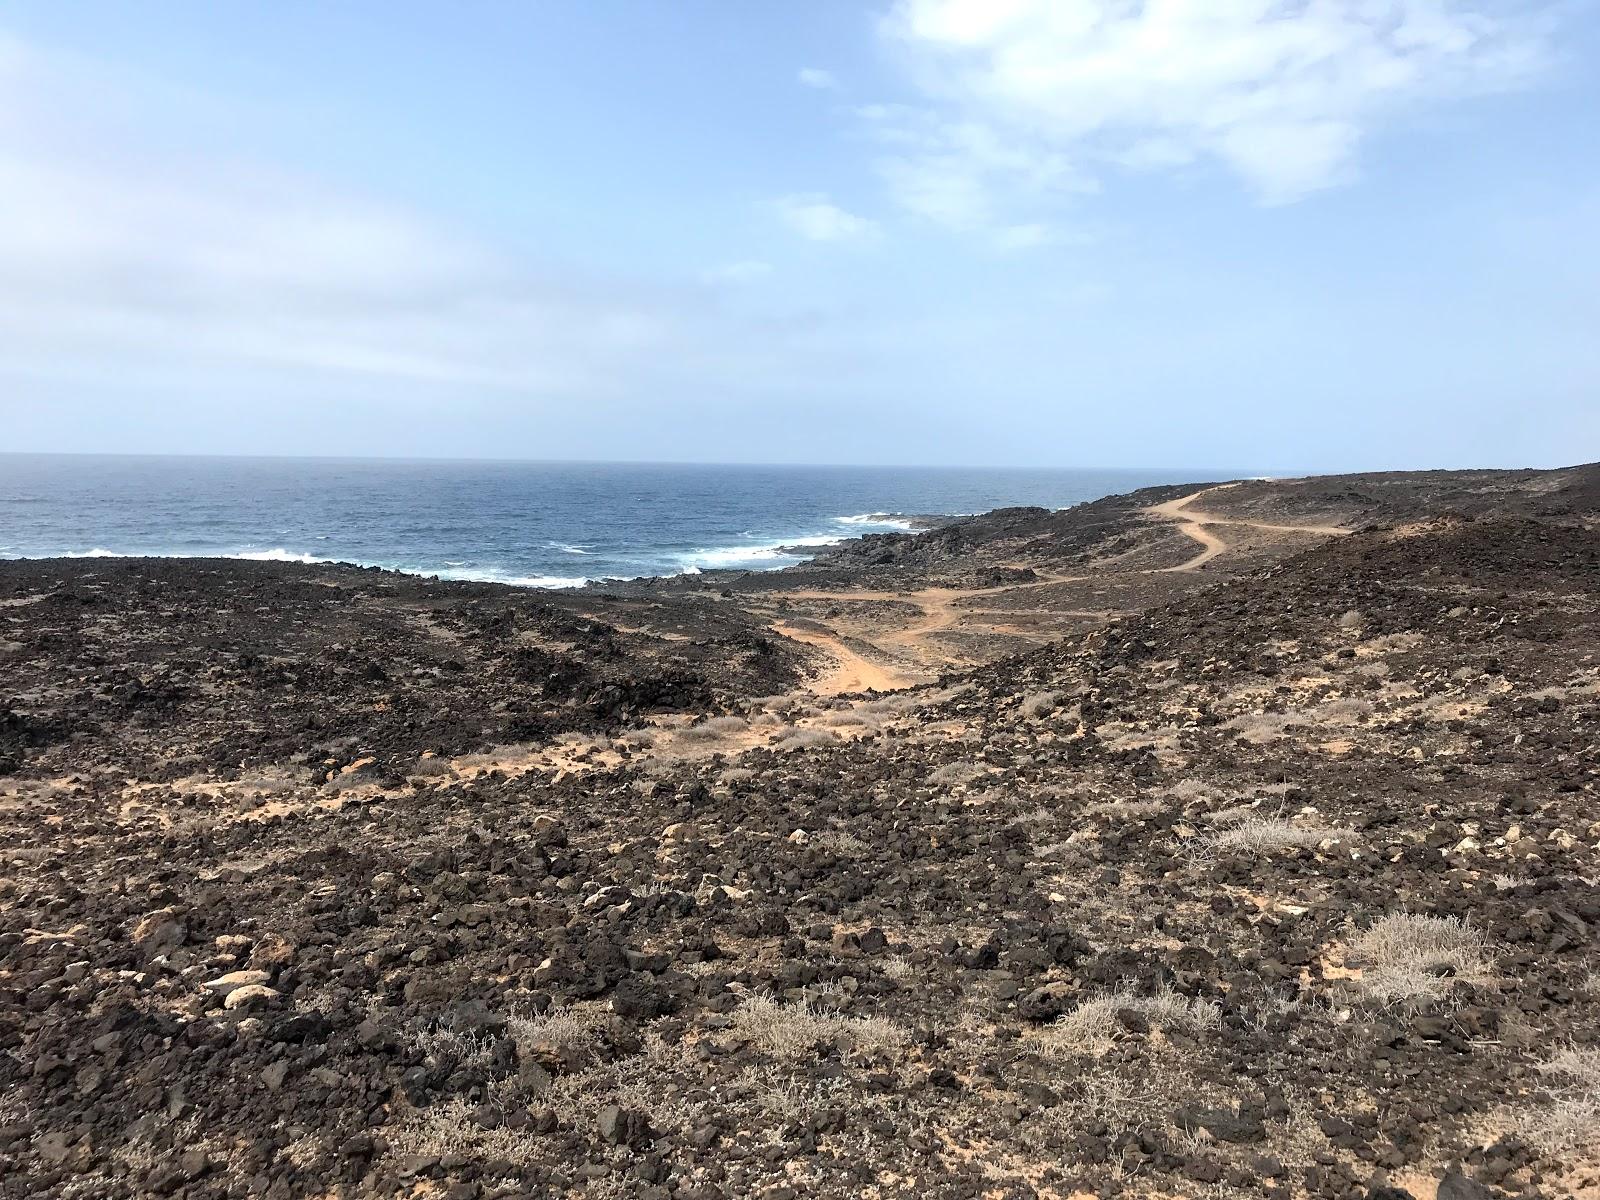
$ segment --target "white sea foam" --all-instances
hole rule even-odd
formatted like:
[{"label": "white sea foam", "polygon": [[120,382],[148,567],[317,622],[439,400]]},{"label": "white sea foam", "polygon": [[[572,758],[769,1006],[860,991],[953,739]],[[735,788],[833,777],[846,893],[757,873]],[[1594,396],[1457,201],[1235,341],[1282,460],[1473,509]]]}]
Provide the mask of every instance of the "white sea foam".
[{"label": "white sea foam", "polygon": [[575,545],[553,541],[548,543],[551,548],[559,550],[565,553],[577,555],[587,555],[591,551]]},{"label": "white sea foam", "polygon": [[581,576],[574,577],[558,576],[527,576],[510,578],[501,581],[509,585],[545,589],[560,589],[581,587],[590,582],[589,578]]},{"label": "white sea foam", "polygon": [[516,575],[495,567],[456,567],[434,570],[419,568],[399,568],[403,573],[436,577],[442,580],[457,582],[486,582],[521,587],[552,589],[580,587],[592,581],[590,577],[581,576],[531,575]]},{"label": "white sea foam", "polygon": [[841,534],[817,534],[798,536],[770,542],[696,549],[675,556],[682,567],[680,573],[697,573],[701,570],[732,569],[769,569],[802,561],[806,555],[791,553],[790,548],[820,548],[835,545],[845,539]]},{"label": "white sea foam", "polygon": [[212,558],[245,561],[311,563],[327,563],[336,561],[278,547],[264,550],[236,551],[201,551],[131,552],[108,549],[103,547],[94,547],[84,551],[67,551],[58,555],[26,555],[21,557],[30,558],[57,557],[72,559],[128,558],[148,559],[153,558]]},{"label": "white sea foam", "polygon": [[916,527],[913,522],[895,514],[877,513],[865,513],[832,518],[838,523],[851,526],[866,526],[897,529],[910,531]]},{"label": "white sea foam", "polygon": [[327,558],[279,547],[264,550],[135,552],[124,552],[97,546],[87,550],[15,556],[24,559],[50,558],[87,559],[131,558],[136,559],[213,559],[317,565],[346,564],[366,568],[378,568],[419,577],[435,577],[449,581],[501,583],[510,586],[547,589],[580,587],[594,580],[586,576],[528,575],[511,574],[499,568],[465,568],[465,560],[451,563],[444,569],[410,565],[399,565]]},{"label": "white sea foam", "polygon": [[219,557],[249,561],[276,562],[291,562],[305,564],[326,563],[334,560],[316,557],[308,553],[291,551],[281,547],[261,551],[249,551],[223,555]]}]

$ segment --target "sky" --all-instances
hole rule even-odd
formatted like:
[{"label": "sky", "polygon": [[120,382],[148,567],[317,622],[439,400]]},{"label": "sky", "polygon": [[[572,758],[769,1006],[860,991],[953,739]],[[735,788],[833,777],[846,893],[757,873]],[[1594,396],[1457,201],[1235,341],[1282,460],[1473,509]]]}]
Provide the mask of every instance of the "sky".
[{"label": "sky", "polygon": [[686,0],[211,3],[25,0],[0,6],[0,450],[1096,467],[1240,465],[1291,471],[1559,465],[1600,457],[1600,0],[898,0],[756,4]]}]

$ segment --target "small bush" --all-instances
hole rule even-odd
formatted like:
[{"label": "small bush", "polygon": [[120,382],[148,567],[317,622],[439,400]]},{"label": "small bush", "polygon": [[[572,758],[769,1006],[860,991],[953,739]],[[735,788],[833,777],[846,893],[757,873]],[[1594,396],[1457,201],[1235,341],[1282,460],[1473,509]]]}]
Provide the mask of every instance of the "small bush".
[{"label": "small bush", "polygon": [[459,1099],[451,1099],[433,1107],[415,1112],[402,1121],[386,1127],[384,1131],[390,1154],[403,1158],[442,1158],[452,1155],[464,1155],[483,1161],[503,1160],[514,1165],[529,1165],[539,1157],[542,1139],[529,1131],[506,1128],[486,1128],[474,1119],[472,1106]]},{"label": "small bush", "polygon": [[1208,840],[1211,846],[1224,851],[1253,851],[1269,853],[1292,848],[1315,848],[1329,841],[1349,841],[1354,839],[1354,832],[1348,829],[1315,825],[1297,825],[1283,818],[1250,818],[1212,834]]},{"label": "small bush", "polygon": [[1143,800],[1104,801],[1088,805],[1084,810],[1087,815],[1138,818],[1154,815],[1164,810],[1167,806],[1161,800]]},{"label": "small bush", "polygon": [[869,847],[865,841],[845,831],[828,829],[821,831],[811,836],[810,845],[818,849],[842,856],[854,856],[865,852]]},{"label": "small bush", "polygon": [[832,727],[863,727],[867,729],[876,728],[877,720],[869,714],[865,714],[858,710],[845,709],[824,714],[822,718],[823,723]]},{"label": "small bush", "polygon": [[601,1029],[609,1019],[603,1011],[556,1007],[543,1014],[535,1016],[512,1016],[507,1019],[507,1032],[516,1043],[521,1056],[535,1055],[541,1051],[572,1063],[579,1063],[588,1059],[597,1047]]},{"label": "small bush", "polygon": [[805,1004],[780,1005],[767,994],[751,995],[733,1014],[733,1026],[736,1032],[775,1058],[790,1060],[815,1059],[819,1045],[834,1044],[866,1056],[883,1056],[899,1051],[909,1044],[909,1034],[905,1029],[889,1020],[873,1017],[848,1017],[824,1012]]},{"label": "small bush", "polygon": [[1539,1071],[1552,1078],[1551,1104],[1518,1114],[1517,1125],[1528,1140],[1548,1154],[1559,1155],[1592,1149],[1600,1145],[1600,1049],[1567,1047],[1539,1066]]},{"label": "small bush", "polygon": [[984,768],[974,763],[963,761],[959,761],[946,764],[937,768],[928,775],[929,784],[937,786],[959,786],[971,783],[987,774]]},{"label": "small bush", "polygon": [[700,741],[718,740],[748,732],[749,722],[742,718],[733,716],[710,717],[699,724],[686,727],[677,731],[677,735],[681,740]]},{"label": "small bush", "polygon": [[1030,718],[1038,718],[1049,714],[1054,711],[1060,698],[1060,693],[1055,691],[1044,691],[1024,696],[1019,705],[1019,709],[1023,716]]},{"label": "small bush", "polygon": [[1487,983],[1493,975],[1482,935],[1454,917],[1443,918],[1402,913],[1385,917],[1350,942],[1347,963],[1362,968],[1362,987],[1372,996],[1385,1003],[1443,999],[1456,978],[1475,984]]},{"label": "small bush", "polygon": [[1219,1006],[1208,1001],[1190,1000],[1166,987],[1143,997],[1122,989],[1087,1000],[1051,1024],[1029,1032],[1024,1037],[1025,1045],[1047,1058],[1058,1059],[1105,1054],[1126,1031],[1116,1015],[1121,1011],[1132,1010],[1156,1027],[1194,1033],[1218,1027],[1222,1018]]},{"label": "small bush", "polygon": [[773,744],[776,749],[785,751],[805,749],[835,744],[840,740],[837,735],[825,730],[805,728],[794,730]]}]

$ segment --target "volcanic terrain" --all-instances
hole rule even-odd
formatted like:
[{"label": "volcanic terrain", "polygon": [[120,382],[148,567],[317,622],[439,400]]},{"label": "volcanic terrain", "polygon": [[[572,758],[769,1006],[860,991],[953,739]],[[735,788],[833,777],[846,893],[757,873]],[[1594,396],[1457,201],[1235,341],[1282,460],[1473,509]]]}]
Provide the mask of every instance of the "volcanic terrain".
[{"label": "volcanic terrain", "polygon": [[845,543],[785,572],[645,580],[558,594],[423,580],[352,567],[186,560],[0,562],[0,1196],[796,1199],[804,1197],[1319,1197],[1440,1200],[1600,1194],[1600,467],[1206,482],[1112,497],[1060,512],[1021,508]]}]

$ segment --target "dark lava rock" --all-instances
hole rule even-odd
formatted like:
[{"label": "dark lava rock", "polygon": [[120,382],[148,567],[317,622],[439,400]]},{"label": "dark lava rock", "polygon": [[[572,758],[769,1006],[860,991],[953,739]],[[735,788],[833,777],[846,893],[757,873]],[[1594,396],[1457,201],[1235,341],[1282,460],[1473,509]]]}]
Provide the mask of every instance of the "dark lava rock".
[{"label": "dark lava rock", "polygon": [[598,1114],[598,1126],[601,1137],[609,1144],[636,1147],[650,1143],[654,1139],[647,1117],[644,1113],[607,1104]]}]

